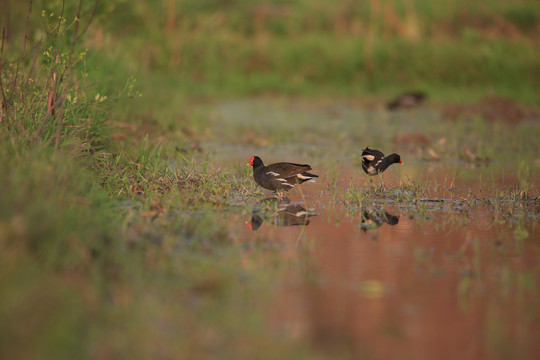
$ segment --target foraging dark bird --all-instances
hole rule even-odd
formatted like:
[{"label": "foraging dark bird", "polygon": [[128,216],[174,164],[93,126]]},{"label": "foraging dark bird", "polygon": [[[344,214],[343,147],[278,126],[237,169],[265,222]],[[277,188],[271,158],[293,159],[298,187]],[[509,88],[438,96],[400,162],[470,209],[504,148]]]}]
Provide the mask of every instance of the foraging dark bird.
[{"label": "foraging dark bird", "polygon": [[297,185],[307,181],[311,181],[319,176],[308,172],[312,169],[310,165],[304,164],[299,164],[283,162],[276,163],[266,166],[264,164],[260,157],[256,156],[252,156],[248,164],[246,164],[253,167],[253,177],[256,183],[262,187],[269,190],[276,191],[282,190],[287,191],[293,188]]},{"label": "foraging dark bird", "polygon": [[[395,153],[385,156],[381,151],[373,149],[369,149],[367,146],[362,153],[362,168],[366,174],[370,175],[370,184],[371,182],[371,176],[379,175],[387,169],[390,165],[394,163],[398,163],[403,164],[401,160],[400,155]],[[381,176],[381,182],[384,188],[384,182]]]},{"label": "foraging dark bird", "polygon": [[385,156],[381,151],[373,149],[369,149],[367,146],[362,153],[362,167],[366,174],[372,176],[377,175],[385,171],[391,164],[397,163],[404,164],[401,160],[400,155],[395,153]]},{"label": "foraging dark bird", "polygon": [[415,107],[420,105],[424,102],[427,97],[425,93],[419,91],[411,92],[402,94],[397,97],[386,105],[389,110],[395,110],[405,108],[410,108]]}]

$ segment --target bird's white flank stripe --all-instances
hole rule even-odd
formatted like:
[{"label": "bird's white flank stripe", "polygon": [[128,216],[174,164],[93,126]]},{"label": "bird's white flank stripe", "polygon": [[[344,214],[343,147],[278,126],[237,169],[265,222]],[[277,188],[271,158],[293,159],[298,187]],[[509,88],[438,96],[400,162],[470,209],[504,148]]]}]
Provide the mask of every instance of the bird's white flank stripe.
[{"label": "bird's white flank stripe", "polygon": [[372,161],[376,158],[372,155],[363,155],[362,158],[367,160],[368,161]]},{"label": "bird's white flank stripe", "polygon": [[271,171],[267,172],[268,175],[277,176],[279,176],[279,174],[275,172]]}]

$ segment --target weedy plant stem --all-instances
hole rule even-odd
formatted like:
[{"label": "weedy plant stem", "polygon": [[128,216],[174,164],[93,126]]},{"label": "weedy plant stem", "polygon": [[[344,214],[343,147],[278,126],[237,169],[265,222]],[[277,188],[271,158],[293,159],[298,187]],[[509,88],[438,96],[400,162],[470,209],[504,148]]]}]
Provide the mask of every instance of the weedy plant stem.
[{"label": "weedy plant stem", "polygon": [[[2,77],[0,75],[0,90],[2,98],[0,100],[0,123],[2,123],[5,115],[4,114],[4,108],[8,110],[7,104],[6,101],[6,97],[4,89]],[[6,30],[4,27],[2,30],[2,37],[0,45],[0,74],[2,74],[3,70],[3,53],[6,34]]]},{"label": "weedy plant stem", "polygon": [[[70,51],[69,50],[68,60],[65,71],[65,79],[63,79],[65,85],[64,90],[59,98],[61,99],[57,124],[55,144],[55,148],[58,149],[59,144],[60,140],[60,130],[61,130],[64,117],[65,109],[65,93],[66,89],[70,88],[71,82],[71,73],[73,66],[73,55],[75,50],[75,46],[78,38],[78,32],[80,21],[80,16],[82,5],[82,0],[80,0],[78,6],[73,28],[73,34]],[[59,28],[63,20],[64,8],[65,4],[65,0],[62,0],[62,9],[60,18],[59,23]],[[55,88],[57,88],[57,84],[55,84]]]}]

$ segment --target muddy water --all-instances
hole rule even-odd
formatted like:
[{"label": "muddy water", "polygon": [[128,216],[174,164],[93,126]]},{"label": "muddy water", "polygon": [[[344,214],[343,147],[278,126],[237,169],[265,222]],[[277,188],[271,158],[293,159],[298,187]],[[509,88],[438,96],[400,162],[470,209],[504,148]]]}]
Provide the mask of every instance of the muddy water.
[{"label": "muddy water", "polygon": [[[316,152],[312,166],[323,176],[316,185],[301,185],[302,192],[292,191],[286,201],[257,199],[247,201],[253,215],[235,217],[231,222],[236,238],[245,242],[265,241],[275,243],[282,260],[291,264],[276,282],[272,305],[268,312],[268,324],[286,339],[307,341],[339,358],[400,359],[540,359],[540,245],[539,202],[520,200],[506,207],[511,200],[497,201],[498,193],[518,188],[520,182],[516,170],[494,165],[479,168],[455,161],[425,162],[410,153],[406,167],[392,166],[384,176],[390,192],[361,203],[344,200],[331,189],[369,189],[369,183],[356,165],[339,157],[339,151],[330,155]],[[227,164],[244,163],[251,154],[272,153],[296,161],[300,156],[290,151],[300,146],[294,142],[275,145],[217,143],[215,158]],[[424,184],[423,193],[415,200],[400,200],[395,192],[414,182]],[[532,170],[533,186],[538,187],[538,168]],[[339,164],[338,169],[328,166],[328,159]]]},{"label": "muddy water", "polygon": [[[265,214],[267,219],[250,235],[249,226],[241,236],[249,240],[265,238],[281,244],[282,258],[294,263],[275,287],[274,305],[268,316],[269,323],[289,338],[310,339],[315,346],[353,358],[363,355],[375,359],[453,359],[534,358],[540,354],[540,344],[537,340],[540,332],[540,266],[540,228],[532,221],[525,221],[519,231],[507,223],[495,225],[493,212],[484,205],[472,206],[465,214],[456,214],[460,208],[450,211],[437,203],[427,219],[398,204],[359,208],[335,202],[321,194],[321,188],[315,186],[303,191],[304,196],[292,195],[280,211],[296,212],[297,208],[287,210],[291,203],[309,210],[308,215],[300,215],[298,223],[287,223],[285,216]],[[449,197],[443,202],[453,202]]]}]

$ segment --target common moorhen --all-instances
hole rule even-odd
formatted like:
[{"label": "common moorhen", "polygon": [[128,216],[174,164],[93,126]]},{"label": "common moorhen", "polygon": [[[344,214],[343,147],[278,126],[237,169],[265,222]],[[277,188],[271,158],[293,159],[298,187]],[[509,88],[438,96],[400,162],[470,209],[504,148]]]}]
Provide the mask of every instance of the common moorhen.
[{"label": "common moorhen", "polygon": [[404,93],[400,95],[387,104],[387,108],[392,111],[395,110],[415,107],[420,105],[424,102],[428,95],[420,91],[414,91],[412,92]]},{"label": "common moorhen", "polygon": [[366,147],[362,153],[362,168],[368,175],[373,176],[381,173],[385,171],[390,165],[394,163],[398,163],[403,164],[399,154],[394,153],[390,155],[386,156],[380,151]]},{"label": "common moorhen", "polygon": [[256,183],[262,187],[269,190],[276,191],[282,190],[287,191],[304,182],[312,180],[319,176],[308,172],[312,169],[310,165],[304,164],[299,164],[283,162],[276,163],[266,166],[264,164],[260,157],[256,156],[252,156],[248,164],[246,165],[253,166],[253,177]]}]

